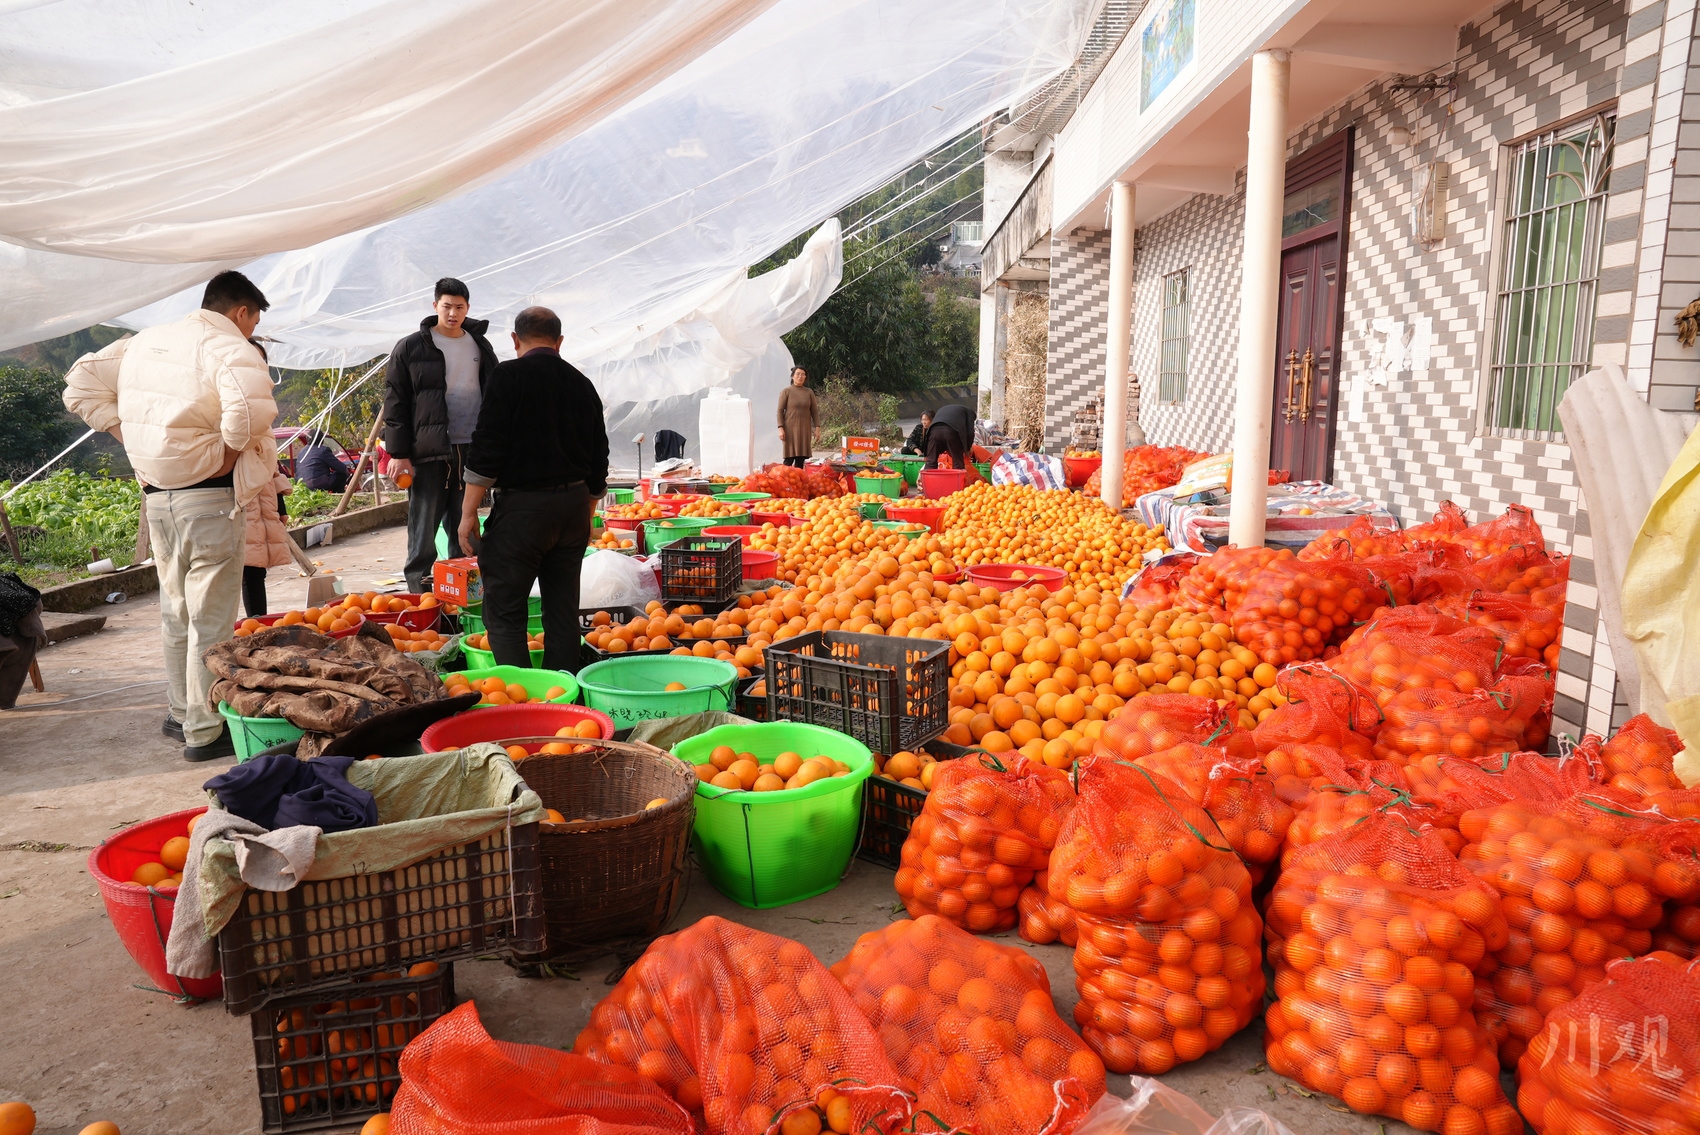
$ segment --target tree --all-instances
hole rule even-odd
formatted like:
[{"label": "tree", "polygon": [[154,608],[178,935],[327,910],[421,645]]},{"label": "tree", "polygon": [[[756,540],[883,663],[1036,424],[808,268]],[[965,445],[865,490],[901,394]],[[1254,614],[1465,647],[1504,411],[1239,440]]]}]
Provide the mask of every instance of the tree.
[{"label": "tree", "polygon": [[44,367],[0,366],[0,478],[18,479],[32,472],[83,432],[62,406],[63,379]]},{"label": "tree", "polygon": [[937,384],[947,386],[977,383],[979,370],[979,305],[977,300],[964,300],[941,288],[934,291],[928,334],[931,354],[938,369]]},{"label": "tree", "polygon": [[924,387],[928,382],[927,337],[930,312],[925,296],[907,265],[894,262],[836,291],[811,318],[783,338],[797,363],[817,378],[842,375],[858,390],[898,392]]}]

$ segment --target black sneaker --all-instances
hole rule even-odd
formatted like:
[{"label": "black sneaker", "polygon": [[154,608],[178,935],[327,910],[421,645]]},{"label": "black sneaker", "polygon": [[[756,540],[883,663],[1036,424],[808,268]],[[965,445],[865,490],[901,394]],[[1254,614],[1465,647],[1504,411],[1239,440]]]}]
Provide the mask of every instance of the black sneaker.
[{"label": "black sneaker", "polygon": [[227,726],[214,740],[202,745],[185,745],[183,752],[184,760],[191,762],[201,762],[235,756],[235,748]]},{"label": "black sneaker", "polygon": [[184,743],[184,731],[182,723],[168,714],[162,725],[162,734],[180,743]]}]

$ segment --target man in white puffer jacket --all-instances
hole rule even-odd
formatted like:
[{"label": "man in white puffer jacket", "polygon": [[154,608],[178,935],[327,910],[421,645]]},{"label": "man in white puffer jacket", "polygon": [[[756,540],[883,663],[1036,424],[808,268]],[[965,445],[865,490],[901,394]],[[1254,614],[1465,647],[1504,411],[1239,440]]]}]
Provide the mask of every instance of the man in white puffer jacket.
[{"label": "man in white puffer jacket", "polygon": [[230,637],[238,615],[244,554],[245,507],[276,474],[276,450],[270,432],[277,410],[267,367],[250,339],[268,302],[256,286],[238,271],[216,275],[206,287],[201,309],[174,323],[149,328],[79,360],[68,375],[64,404],[92,427],[118,438],[144,487],[150,538],[160,583],[163,641],[171,711],[162,731],[185,742],[184,759],[202,761],[235,754],[227,729],[207,700],[213,677],[200,660],[207,648]]}]

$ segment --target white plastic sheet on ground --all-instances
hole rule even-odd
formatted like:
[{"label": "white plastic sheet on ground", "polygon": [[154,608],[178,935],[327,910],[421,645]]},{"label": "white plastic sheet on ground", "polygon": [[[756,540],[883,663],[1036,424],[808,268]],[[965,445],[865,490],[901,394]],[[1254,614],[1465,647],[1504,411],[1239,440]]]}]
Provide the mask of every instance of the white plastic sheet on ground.
[{"label": "white plastic sheet on ground", "polygon": [[300,247],[409,213],[554,147],[674,72],[773,4],[775,0],[201,0],[55,0],[11,7],[0,27],[0,147],[7,175],[0,179],[0,238],[37,249],[155,263],[244,259]]},{"label": "white plastic sheet on ground", "polygon": [[[248,266],[274,304],[261,325],[277,366],[343,366],[381,355],[430,311],[432,281],[453,274],[470,283],[474,316],[491,318],[498,333],[528,303],[547,302],[563,316],[569,359],[620,358],[708,304],[735,273],[1033,87],[1073,58],[1092,0],[783,0],[628,106],[549,153],[490,183],[405,216]],[[183,266],[115,265],[109,280],[95,261],[27,250],[21,260],[1,255],[15,302],[0,314],[0,349],[112,319],[137,328],[178,317],[198,302],[199,283],[159,303],[142,303],[211,274],[210,263],[183,275]],[[652,399],[648,384],[671,376],[650,374],[632,395]]]}]

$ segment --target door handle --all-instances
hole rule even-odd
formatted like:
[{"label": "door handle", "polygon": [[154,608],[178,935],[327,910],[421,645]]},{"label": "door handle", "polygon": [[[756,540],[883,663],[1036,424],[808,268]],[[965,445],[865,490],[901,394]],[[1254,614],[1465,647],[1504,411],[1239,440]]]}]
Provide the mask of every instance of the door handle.
[{"label": "door handle", "polygon": [[1312,388],[1315,356],[1312,349],[1307,348],[1302,360],[1301,390],[1299,408],[1299,414],[1301,422],[1307,422],[1310,416],[1312,397]]},{"label": "door handle", "polygon": [[1293,420],[1294,410],[1295,381],[1298,362],[1298,353],[1295,349],[1291,349],[1286,360],[1286,378],[1287,382],[1285,403],[1283,413],[1283,420],[1289,423]]}]

